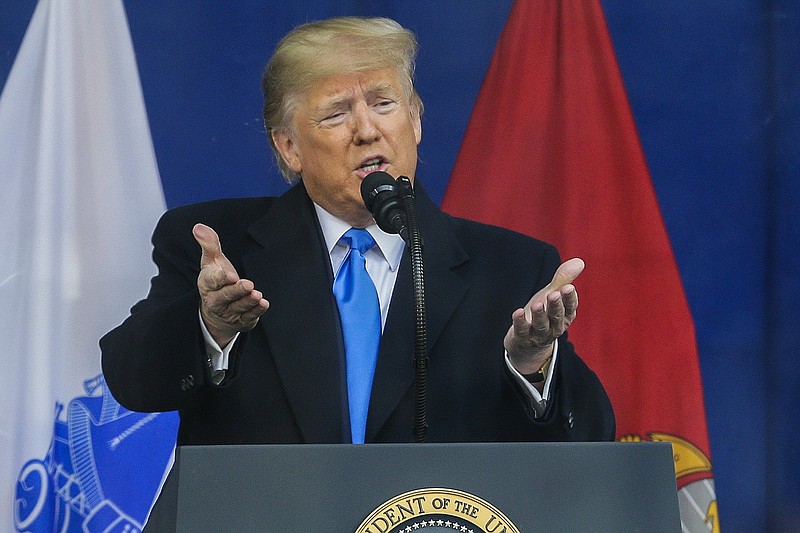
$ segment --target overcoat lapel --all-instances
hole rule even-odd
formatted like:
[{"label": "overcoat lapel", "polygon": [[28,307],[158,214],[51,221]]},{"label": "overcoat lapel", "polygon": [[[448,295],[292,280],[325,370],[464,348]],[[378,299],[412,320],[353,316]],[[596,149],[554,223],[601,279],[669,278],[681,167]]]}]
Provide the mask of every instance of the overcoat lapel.
[{"label": "overcoat lapel", "polygon": [[[411,258],[407,248],[400,266],[382,339],[373,386],[367,425],[367,441],[375,437],[413,384],[414,370],[414,336],[415,332]],[[427,326],[427,344],[429,357],[435,357],[437,340],[468,288],[467,282],[453,269],[468,260],[468,255],[451,230],[446,216],[436,207],[417,182],[415,193],[418,218],[424,245],[423,258],[426,289],[425,295]],[[412,436],[412,420],[408,419],[409,441]]]},{"label": "overcoat lapel", "polygon": [[343,351],[338,316],[331,288],[332,278],[329,256],[325,248],[313,207],[304,187],[300,183],[277,200],[267,214],[249,229],[258,244],[243,257],[246,274],[264,293],[271,305],[258,324],[264,330],[269,348],[297,423],[306,442],[342,442],[344,393],[342,386]]}]

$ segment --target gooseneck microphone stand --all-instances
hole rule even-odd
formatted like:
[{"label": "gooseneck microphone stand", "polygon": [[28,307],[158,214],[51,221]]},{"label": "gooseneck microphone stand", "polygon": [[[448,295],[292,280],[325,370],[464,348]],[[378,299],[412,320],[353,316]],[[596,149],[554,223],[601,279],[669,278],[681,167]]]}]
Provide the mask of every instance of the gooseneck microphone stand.
[{"label": "gooseneck microphone stand", "polygon": [[400,190],[401,201],[406,214],[412,269],[413,292],[415,312],[415,344],[414,349],[415,387],[413,433],[415,442],[425,442],[427,430],[427,335],[423,254],[423,245],[417,220],[413,189],[409,178],[402,176],[396,179]]}]

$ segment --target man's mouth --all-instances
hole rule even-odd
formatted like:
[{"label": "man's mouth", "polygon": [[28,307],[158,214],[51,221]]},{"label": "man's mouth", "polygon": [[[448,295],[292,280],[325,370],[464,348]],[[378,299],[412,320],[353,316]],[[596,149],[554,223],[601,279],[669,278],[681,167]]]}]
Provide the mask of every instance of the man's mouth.
[{"label": "man's mouth", "polygon": [[380,169],[384,162],[383,158],[373,158],[363,162],[358,169],[364,172],[372,172]]}]

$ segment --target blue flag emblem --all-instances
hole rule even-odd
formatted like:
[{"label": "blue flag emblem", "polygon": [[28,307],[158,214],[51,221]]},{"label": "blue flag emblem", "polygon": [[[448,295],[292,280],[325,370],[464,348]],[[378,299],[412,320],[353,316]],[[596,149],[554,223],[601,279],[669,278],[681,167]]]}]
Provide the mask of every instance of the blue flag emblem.
[{"label": "blue flag emblem", "polygon": [[23,466],[17,479],[14,518],[16,530],[20,532],[42,533],[56,531],[68,533],[98,532],[111,533],[135,533],[141,531],[163,479],[173,451],[178,423],[177,413],[140,413],[129,411],[118,404],[108,390],[101,374],[84,382],[85,396],[71,399],[65,414],[63,404],[56,405],[53,439],[44,460],[32,459]]}]

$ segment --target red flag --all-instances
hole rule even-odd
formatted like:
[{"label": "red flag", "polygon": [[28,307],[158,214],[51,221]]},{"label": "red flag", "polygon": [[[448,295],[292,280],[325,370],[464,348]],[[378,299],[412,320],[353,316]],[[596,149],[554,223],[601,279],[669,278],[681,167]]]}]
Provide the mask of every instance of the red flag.
[{"label": "red flag", "polygon": [[682,520],[686,531],[715,531],[719,529],[694,326],[671,246],[665,229],[599,2],[586,0],[516,0],[501,35],[470,120],[442,208],[455,215],[505,227],[551,242],[559,248],[563,258],[582,257],[587,268],[576,282],[581,302],[577,319],[569,334],[582,356],[599,375],[615,407],[619,440],[667,440],[674,445]]}]

